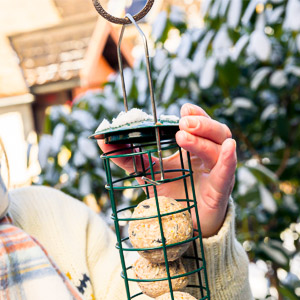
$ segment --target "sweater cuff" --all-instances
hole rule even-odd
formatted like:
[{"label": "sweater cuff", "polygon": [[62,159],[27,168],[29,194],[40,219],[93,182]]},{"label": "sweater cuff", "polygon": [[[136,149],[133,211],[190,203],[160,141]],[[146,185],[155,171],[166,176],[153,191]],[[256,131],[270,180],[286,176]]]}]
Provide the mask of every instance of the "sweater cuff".
[{"label": "sweater cuff", "polygon": [[213,300],[238,299],[252,299],[248,277],[248,265],[249,263],[247,255],[241,244],[235,239],[235,213],[233,201],[230,197],[227,215],[223,224],[223,225],[217,234],[211,237],[203,239],[204,250],[206,262],[208,281],[211,295]]}]

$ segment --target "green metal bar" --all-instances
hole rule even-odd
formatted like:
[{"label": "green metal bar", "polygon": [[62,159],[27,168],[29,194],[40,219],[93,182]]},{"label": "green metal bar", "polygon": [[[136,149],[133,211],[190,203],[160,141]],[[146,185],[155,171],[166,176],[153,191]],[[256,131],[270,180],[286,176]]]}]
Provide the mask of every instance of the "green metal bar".
[{"label": "green metal bar", "polygon": [[[163,250],[165,262],[166,269],[167,273],[169,288],[170,290],[171,300],[175,300],[174,299],[172,284],[170,277],[169,262],[168,264],[167,254],[166,243],[163,231],[162,220],[161,218],[159,205],[157,191],[155,184],[153,187],[156,204],[157,208],[157,212],[160,229],[161,234],[161,238],[163,246]],[[149,151],[148,155],[152,180],[155,180],[155,176],[153,171],[152,160],[150,152]]]},{"label": "green metal bar", "polygon": [[[164,281],[169,279],[170,278],[171,280],[187,276],[191,275],[202,270],[203,268],[204,267],[200,267],[200,268],[189,272],[183,273],[185,274],[176,275],[168,277],[152,279],[143,279],[131,278],[127,277],[128,281],[139,282],[151,282]],[[124,274],[122,270],[121,275],[121,277],[124,278]],[[129,269],[128,267],[127,270]]]},{"label": "green metal bar", "polygon": [[[148,186],[153,186],[153,184],[149,184],[137,185],[125,186],[114,187],[115,190],[120,190],[131,189],[143,187]],[[162,183],[167,183],[179,180],[183,179],[181,178],[189,177],[189,174],[187,174],[177,177],[162,180],[158,180],[157,182]],[[105,187],[108,190],[110,190],[110,185],[106,184]]]},{"label": "green metal bar", "polygon": [[[200,223],[198,209],[196,204],[195,209],[195,211],[197,223],[199,240],[200,244],[201,252],[203,260],[204,274],[205,282],[207,288],[208,286],[207,271],[206,267],[206,263],[204,255],[204,249],[202,240],[202,236]],[[195,202],[197,205],[195,188],[194,184],[192,167],[191,163],[190,156],[189,152],[187,152],[188,164],[191,173],[190,174],[190,176],[191,184],[193,197]],[[201,283],[201,282],[198,283],[202,286],[201,290],[201,294],[203,298],[204,293],[203,292],[203,287]],[[209,300],[210,298],[210,292],[208,288],[207,289],[207,294]]]},{"label": "green metal bar", "polygon": [[[120,246],[119,250],[120,260],[121,258],[121,263],[124,274],[124,280],[127,296],[129,300],[130,298],[130,292],[127,275],[126,266],[123,252],[120,234],[118,218],[117,219],[117,215],[114,221],[115,228],[116,232],[117,240]],[[113,185],[109,192],[110,194],[111,203],[113,212],[116,215],[116,206],[114,196],[114,192]],[[110,167],[110,163],[109,159],[105,159],[106,163],[107,173],[110,176],[107,176],[108,182],[111,186],[112,184],[112,179]]]},{"label": "green metal bar", "polygon": [[[123,247],[123,250],[126,251],[143,251],[152,250],[163,249],[163,246],[157,246],[159,247],[143,248],[127,248]],[[177,243],[166,245],[165,246],[166,248],[175,246],[180,245],[186,243],[188,243],[194,240],[199,238],[199,235],[198,235],[184,241],[179,242]],[[116,246],[117,249],[119,249],[119,243],[117,243]],[[128,237],[122,240],[120,241],[124,241],[128,240]]]},{"label": "green metal bar", "polygon": [[142,291],[141,293],[138,293],[130,297],[132,298],[129,299],[132,299],[138,296],[143,295]]},{"label": "green metal bar", "polygon": [[[136,207],[137,207],[137,205],[133,205],[131,206],[130,206],[123,208],[119,210],[117,210],[117,213],[130,209],[132,209]],[[184,201],[194,202],[193,200],[189,199],[185,200],[187,199],[176,199],[177,202],[186,202]],[[119,220],[121,220],[120,218]]]},{"label": "green metal bar", "polygon": [[[182,150],[179,146],[180,159],[181,163],[181,168],[184,169],[184,164],[182,152]],[[193,248],[194,254],[197,258],[198,257],[198,253],[196,243],[194,239],[193,244]],[[185,188],[186,198],[189,199],[189,197],[186,180],[184,177],[184,184]],[[197,274],[200,287],[201,290],[202,282],[201,275],[199,271]],[[189,207],[189,211],[191,215],[191,207],[189,202],[187,200],[187,206]],[[198,270],[200,267],[199,262],[200,261],[196,260],[196,266]],[[190,175],[192,178],[192,171],[190,168]],[[198,203],[194,203],[193,207],[195,207],[197,204]],[[191,184],[192,186],[192,183]]]},{"label": "green metal bar", "polygon": [[[119,221],[130,221],[143,220],[148,219],[157,218],[157,215],[153,215],[155,216],[144,217],[134,218],[118,218]],[[183,208],[183,209],[172,212],[161,214],[162,217],[174,214],[180,213],[188,210],[189,208],[187,207],[185,208]],[[112,216],[112,219],[115,219],[115,216]],[[194,205],[193,206],[194,208]]]},{"label": "green metal bar", "polygon": [[[112,183],[115,184],[119,182],[120,182],[131,179],[139,177],[142,177],[142,175],[148,176],[146,175],[151,175],[151,173],[139,172],[135,174],[130,174],[130,175],[113,181]],[[182,175],[187,175],[186,177],[190,175],[188,175],[183,173],[189,173],[189,170],[187,169],[173,169],[171,170],[165,170],[165,173],[174,173],[181,172],[184,174]],[[155,174],[160,174],[160,172],[158,171],[156,172],[153,173]],[[166,180],[168,180],[167,178]]]},{"label": "green metal bar", "polygon": [[[129,148],[120,149],[105,153],[102,154],[101,157],[102,158],[106,157],[111,158],[129,157],[132,156],[144,154],[153,153],[157,152],[157,149],[150,149],[140,152],[131,153],[127,153],[112,155],[110,154],[112,153],[124,151],[132,149],[132,147],[127,147]],[[173,149],[179,146],[175,145],[170,145],[166,147],[161,148],[163,149],[161,150],[168,150]]]},{"label": "green metal bar", "polygon": [[[181,168],[184,169],[184,163],[182,154],[182,150],[181,147],[177,147],[179,148],[180,160],[181,164]],[[186,197],[186,199],[189,199],[188,190],[187,185],[186,178],[182,179],[184,180],[184,185]],[[184,173],[183,174],[184,176]]]},{"label": "green metal bar", "polygon": [[[144,155],[140,155],[141,163],[144,177],[145,176],[146,176],[145,174],[147,173],[145,167],[143,156]],[[146,194],[148,200],[150,196],[148,185],[146,188]],[[142,152],[142,148],[141,146],[137,147],[139,148],[140,152]],[[147,183],[145,182],[144,182],[145,184]]]}]

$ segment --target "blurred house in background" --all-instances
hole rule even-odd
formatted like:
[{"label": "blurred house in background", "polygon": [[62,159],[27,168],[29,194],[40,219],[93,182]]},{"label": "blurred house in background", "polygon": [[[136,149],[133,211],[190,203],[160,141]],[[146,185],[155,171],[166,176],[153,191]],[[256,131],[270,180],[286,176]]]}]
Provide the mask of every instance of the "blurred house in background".
[{"label": "blurred house in background", "polygon": [[[107,79],[109,75],[118,69],[116,46],[118,39],[118,28],[100,18],[94,8],[91,1],[83,0],[68,1],[64,0],[54,0],[62,19],[58,24],[44,28],[12,35],[8,38],[19,59],[19,64],[30,92],[36,97],[32,106],[35,126],[38,133],[43,133],[43,128],[45,111],[48,106],[69,103],[79,93],[88,89],[99,88]],[[125,65],[130,66],[133,62],[130,49],[126,49],[124,59]]]},{"label": "blurred house in background", "polygon": [[[18,186],[26,184],[32,176],[39,174],[39,166],[36,160],[37,146],[37,136],[43,132],[45,114],[47,107],[59,104],[71,104],[72,99],[79,94],[90,89],[98,89],[107,79],[110,74],[118,70],[117,53],[117,44],[119,37],[120,25],[111,24],[98,15],[91,0],[30,0],[26,1],[16,0],[5,1],[0,0],[0,111],[0,136],[4,142],[7,151],[10,164],[11,186]],[[132,66],[135,56],[139,55],[142,49],[141,40],[134,27],[128,27],[122,43],[123,67]],[[101,4],[112,14],[120,17],[124,15],[124,6],[126,11],[134,15],[145,5],[146,0],[100,0]],[[143,30],[147,36],[151,30],[150,24],[159,12],[171,4],[178,4],[187,8],[194,7],[193,12],[197,11],[193,4],[199,5],[199,1],[193,0],[178,1],[174,0],[156,0],[150,12],[141,24]]]}]

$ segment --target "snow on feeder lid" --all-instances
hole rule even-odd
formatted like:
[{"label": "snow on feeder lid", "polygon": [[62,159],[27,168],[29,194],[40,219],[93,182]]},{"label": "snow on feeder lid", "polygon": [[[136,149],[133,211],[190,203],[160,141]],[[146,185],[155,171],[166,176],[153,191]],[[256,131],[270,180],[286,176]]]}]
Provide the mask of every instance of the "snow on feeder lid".
[{"label": "snow on feeder lid", "polygon": [[153,116],[148,114],[142,110],[137,108],[133,108],[126,112],[122,111],[117,117],[113,119],[111,123],[106,119],[102,121],[91,138],[96,139],[105,139],[105,142],[110,144],[121,143],[140,143],[152,141],[156,141],[155,127],[160,127],[160,139],[163,140],[174,139],[175,135],[179,128],[179,118],[174,115],[161,115],[155,124]]}]

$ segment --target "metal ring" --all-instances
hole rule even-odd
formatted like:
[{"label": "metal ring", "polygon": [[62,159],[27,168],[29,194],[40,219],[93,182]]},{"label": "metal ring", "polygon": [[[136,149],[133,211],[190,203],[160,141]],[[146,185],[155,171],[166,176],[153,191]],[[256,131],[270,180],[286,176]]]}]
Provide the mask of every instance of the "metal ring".
[{"label": "metal ring", "polygon": [[[100,15],[109,21],[116,24],[123,24],[123,25],[133,23],[127,18],[118,18],[111,15],[105,11],[99,1],[100,0],[93,0],[93,3],[95,8]],[[155,0],[148,0],[146,4],[142,10],[140,12],[133,16],[133,17],[136,22],[143,18],[150,10],[152,8],[154,1]]]}]

